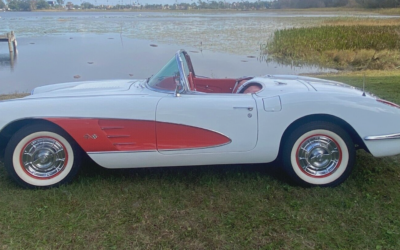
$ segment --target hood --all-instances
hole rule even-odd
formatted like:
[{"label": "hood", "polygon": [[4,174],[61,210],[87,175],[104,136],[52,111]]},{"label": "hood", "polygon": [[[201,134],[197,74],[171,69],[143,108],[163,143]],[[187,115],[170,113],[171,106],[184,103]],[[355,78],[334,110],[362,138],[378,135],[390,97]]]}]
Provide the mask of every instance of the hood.
[{"label": "hood", "polygon": [[[130,91],[131,87],[136,84],[140,84],[146,80],[129,80],[111,80],[95,81],[75,82],[47,85],[35,88],[28,97],[34,98],[43,97],[70,96],[95,95],[106,95],[127,94],[136,91]],[[135,90],[139,90],[139,88],[132,88]]]}]

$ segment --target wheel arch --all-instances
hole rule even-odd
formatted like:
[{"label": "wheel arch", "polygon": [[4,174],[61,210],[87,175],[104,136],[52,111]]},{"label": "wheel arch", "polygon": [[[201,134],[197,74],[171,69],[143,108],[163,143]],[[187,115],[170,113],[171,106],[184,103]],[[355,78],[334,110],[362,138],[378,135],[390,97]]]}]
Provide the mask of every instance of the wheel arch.
[{"label": "wheel arch", "polygon": [[308,115],[300,118],[291,123],[286,129],[283,134],[282,139],[280,145],[279,152],[281,152],[284,143],[288,137],[291,133],[293,131],[298,127],[309,122],[320,121],[330,122],[343,128],[349,135],[353,141],[357,148],[361,148],[369,152],[363,140],[352,126],[344,120],[338,117],[332,115],[324,114],[315,114],[311,115]]},{"label": "wheel arch", "polygon": [[[15,120],[9,123],[5,126],[3,128],[0,132],[0,156],[3,157],[4,155],[5,149],[11,138],[17,131],[26,126],[29,125],[37,124],[50,125],[62,130],[67,134],[69,135],[69,133],[63,129],[63,128],[56,124],[45,119],[39,118],[22,118],[24,119]],[[70,136],[70,139],[76,142],[73,138],[74,137]],[[80,147],[78,143],[75,144],[79,146]]]}]

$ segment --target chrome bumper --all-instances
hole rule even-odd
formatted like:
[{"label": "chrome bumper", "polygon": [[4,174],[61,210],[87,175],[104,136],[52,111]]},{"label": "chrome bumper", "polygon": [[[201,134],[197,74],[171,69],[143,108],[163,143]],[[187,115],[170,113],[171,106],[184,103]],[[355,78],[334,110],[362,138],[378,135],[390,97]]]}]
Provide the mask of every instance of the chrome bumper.
[{"label": "chrome bumper", "polygon": [[400,133],[396,133],[398,134],[383,135],[379,136],[368,136],[363,139],[367,141],[380,140],[397,139],[400,139]]}]

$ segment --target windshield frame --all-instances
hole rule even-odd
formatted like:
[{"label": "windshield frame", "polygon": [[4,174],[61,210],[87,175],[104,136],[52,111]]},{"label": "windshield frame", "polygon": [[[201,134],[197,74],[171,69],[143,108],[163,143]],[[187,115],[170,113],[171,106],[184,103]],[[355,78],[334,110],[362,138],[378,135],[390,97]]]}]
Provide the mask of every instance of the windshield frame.
[{"label": "windshield frame", "polygon": [[[187,77],[189,73],[189,72],[185,72],[184,61],[182,60],[185,60],[186,64],[190,66],[188,66],[190,72],[191,63],[191,62],[188,63],[186,59],[187,52],[184,50],[178,50],[175,54],[175,62],[176,62],[179,73],[179,83],[177,84],[173,90],[164,89],[155,87],[149,84],[149,83],[153,78],[156,75],[161,72],[163,68],[156,74],[150,77],[146,82],[146,86],[150,89],[157,92],[168,93],[176,93],[174,92],[181,94],[190,91],[189,84]],[[167,65],[171,60],[166,64]],[[183,59],[182,57],[181,55],[183,55]]]}]

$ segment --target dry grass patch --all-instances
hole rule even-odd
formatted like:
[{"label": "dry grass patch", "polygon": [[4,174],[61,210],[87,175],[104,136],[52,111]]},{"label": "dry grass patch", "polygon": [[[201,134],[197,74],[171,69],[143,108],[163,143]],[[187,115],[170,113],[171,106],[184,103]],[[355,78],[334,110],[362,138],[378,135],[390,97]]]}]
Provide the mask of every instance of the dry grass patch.
[{"label": "dry grass patch", "polygon": [[322,21],[324,22],[322,23],[326,25],[345,26],[355,26],[359,25],[368,26],[399,26],[400,24],[400,18],[365,18],[357,17],[359,18],[349,17],[340,17],[336,18],[330,19]]},{"label": "dry grass patch", "polygon": [[280,30],[275,32],[273,37],[264,48],[264,51],[277,60],[283,63],[286,61],[305,64],[310,64],[333,68],[341,70],[345,69],[354,70],[377,69],[381,70],[394,69],[400,66],[400,26],[367,26],[363,25],[343,26],[324,25],[326,26],[314,27],[293,28]]},{"label": "dry grass patch", "polygon": [[4,100],[11,99],[21,98],[30,95],[27,93],[16,93],[12,94],[0,95],[0,100]]}]

